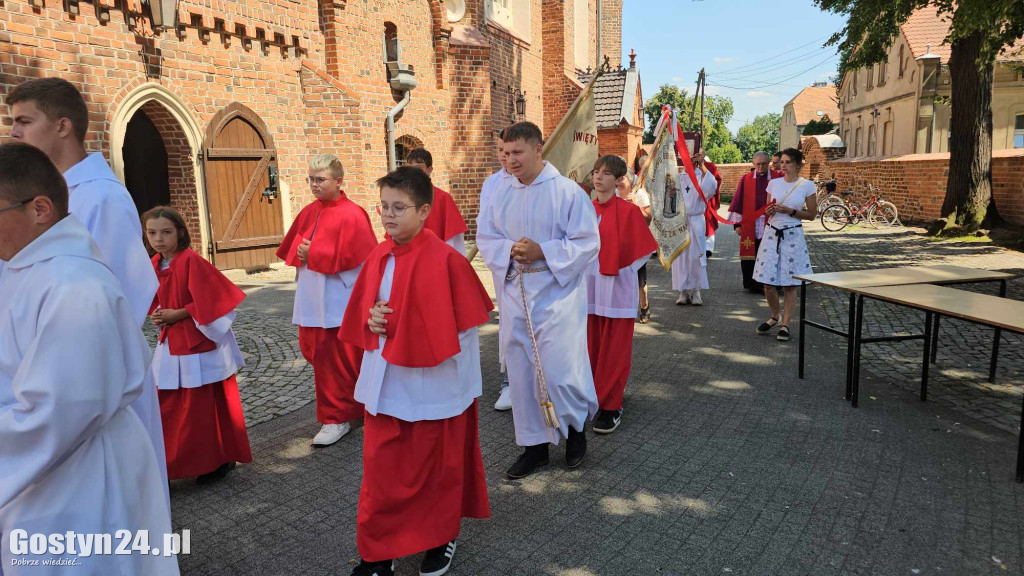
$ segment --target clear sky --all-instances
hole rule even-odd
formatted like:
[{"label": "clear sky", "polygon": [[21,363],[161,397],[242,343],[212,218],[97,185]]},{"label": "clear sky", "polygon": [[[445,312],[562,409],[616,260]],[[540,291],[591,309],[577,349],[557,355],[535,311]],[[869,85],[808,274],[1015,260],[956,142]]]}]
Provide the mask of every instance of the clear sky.
[{"label": "clear sky", "polygon": [[707,93],[731,97],[736,112],[729,126],[734,136],[738,128],[758,115],[770,112],[781,113],[785,104],[803,88],[817,81],[828,81],[835,75],[839,59],[834,48],[822,48],[828,36],[844,27],[844,17],[821,11],[809,0],[623,0],[623,54],[635,48],[645,99],[653,96],[662,84],[675,84],[693,94],[700,69],[705,68],[707,76]]}]

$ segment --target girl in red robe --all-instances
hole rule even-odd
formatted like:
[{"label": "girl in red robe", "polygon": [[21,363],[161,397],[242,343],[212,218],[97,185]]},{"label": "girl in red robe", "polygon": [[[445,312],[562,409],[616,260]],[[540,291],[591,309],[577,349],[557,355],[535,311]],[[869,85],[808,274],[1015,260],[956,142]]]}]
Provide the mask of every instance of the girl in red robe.
[{"label": "girl in red robe", "polygon": [[182,216],[172,208],[160,205],[142,216],[146,239],[153,256],[152,262],[160,283],[151,310],[151,320],[160,330],[151,368],[158,388],[169,479],[196,477],[201,484],[221,479],[239,462],[248,463],[252,458],[235,374],[244,362],[231,328],[237,306],[245,297],[244,293],[213,266],[189,248],[190,236]]}]

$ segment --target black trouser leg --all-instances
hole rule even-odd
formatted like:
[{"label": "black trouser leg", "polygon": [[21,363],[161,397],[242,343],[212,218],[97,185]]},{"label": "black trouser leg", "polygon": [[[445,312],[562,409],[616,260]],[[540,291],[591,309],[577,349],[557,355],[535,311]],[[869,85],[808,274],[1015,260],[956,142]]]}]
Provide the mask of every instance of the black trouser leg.
[{"label": "black trouser leg", "polygon": [[[753,279],[753,272],[755,263],[755,259],[749,259],[747,260],[741,260],[741,266],[743,277],[743,285],[744,289],[754,291],[762,291],[762,284]],[[761,242],[760,238],[755,241],[755,256],[758,251]]]}]

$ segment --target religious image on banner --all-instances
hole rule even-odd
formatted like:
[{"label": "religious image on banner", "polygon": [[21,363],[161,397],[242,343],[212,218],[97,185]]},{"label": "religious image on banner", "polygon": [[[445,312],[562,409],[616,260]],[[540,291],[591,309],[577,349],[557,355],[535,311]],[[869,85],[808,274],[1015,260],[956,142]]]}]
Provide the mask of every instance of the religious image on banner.
[{"label": "religious image on banner", "polygon": [[658,255],[663,268],[669,270],[673,261],[685,250],[689,243],[688,220],[682,200],[678,194],[679,177],[679,169],[676,157],[676,148],[673,132],[669,127],[671,117],[664,117],[656,129],[655,138],[650,160],[641,172],[634,185],[634,190],[643,186],[650,196],[652,219],[650,229],[658,244]]}]

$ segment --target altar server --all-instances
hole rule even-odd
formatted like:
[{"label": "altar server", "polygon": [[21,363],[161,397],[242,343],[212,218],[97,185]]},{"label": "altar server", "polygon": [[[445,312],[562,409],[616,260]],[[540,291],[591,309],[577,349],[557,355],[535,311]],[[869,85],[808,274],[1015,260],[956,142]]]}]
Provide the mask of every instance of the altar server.
[{"label": "altar server", "polygon": [[[68,209],[89,231],[111,271],[120,283],[138,327],[143,325],[157,289],[158,282],[144,245],[138,212],[131,195],[115,175],[100,152],[86,153],[85,140],[89,126],[89,114],[84,98],[72,84],[60,78],[42,78],[27,81],[16,87],[6,98],[12,119],[11,137],[37,147],[47,154],[64,176],[69,190]],[[149,379],[132,406],[148,432],[157,455],[157,465],[163,478],[167,477],[159,403],[155,384]]]},{"label": "altar server", "polygon": [[[50,546],[39,556],[19,548],[27,535],[45,534],[49,543],[71,531],[84,535],[147,531],[153,543],[172,530],[155,450],[131,404],[141,393],[151,354],[132,307],[87,229],[67,210],[68,188],[56,166],[38,149],[22,143],[0,144],[0,260],[7,261],[0,287],[0,371],[0,566],[6,576],[80,574],[144,574],[148,576],[178,576],[176,557],[133,552],[129,555],[77,554],[62,544],[58,553]],[[65,565],[42,565],[53,558]]]},{"label": "altar server", "polygon": [[361,561],[352,576],[392,576],[395,558],[425,551],[419,574],[437,576],[447,573],[454,557],[462,518],[486,518],[490,516],[485,475],[478,438],[478,399],[482,390],[478,326],[487,322],[494,305],[468,260],[424,226],[431,209],[432,188],[428,175],[407,165],[379,179],[381,218],[389,237],[369,254],[354,288],[340,335],[346,342],[365,350],[355,396],[365,407],[363,463],[364,475],[359,499],[357,541]]},{"label": "altar server", "polygon": [[593,429],[597,434],[613,433],[621,423],[623,395],[630,371],[636,310],[640,294],[636,273],[657,249],[657,244],[639,207],[616,195],[616,184],[628,173],[624,159],[614,155],[607,155],[598,159],[593,168],[593,180],[596,197],[594,204],[598,216],[601,245],[598,260],[593,263],[587,275],[588,303],[588,342],[589,356],[599,403],[599,410],[594,420]]},{"label": "altar server", "polygon": [[[464,238],[468,228],[458,207],[451,195],[438,187],[433,186],[433,200],[430,213],[424,227],[431,231],[462,254],[466,254],[465,242]],[[424,148],[416,148],[408,153],[406,164],[422,171],[431,178],[433,173],[433,161],[432,154]]]},{"label": "altar server", "polygon": [[493,191],[480,217],[477,243],[491,272],[502,281],[499,306],[502,316],[501,336],[509,377],[517,443],[526,449],[506,473],[511,478],[522,478],[548,463],[549,444],[566,437],[566,462],[571,468],[580,465],[586,452],[585,424],[598,407],[585,340],[587,309],[585,274],[598,255],[600,242],[595,211],[587,193],[542,158],[542,135],[537,125],[523,121],[508,128],[504,137],[508,170],[514,179],[510,185]]},{"label": "altar server", "polygon": [[679,291],[679,296],[676,301],[677,305],[691,304],[699,306],[703,304],[700,290],[708,288],[706,235],[707,231],[706,214],[708,206],[704,198],[712,198],[717,190],[717,182],[714,176],[703,164],[704,152],[698,148],[693,153],[691,158],[696,176],[704,197],[695,188],[689,176],[685,171],[679,174],[678,189],[683,201],[685,212],[688,218],[687,227],[689,238],[689,244],[673,262],[671,267],[673,289]]},{"label": "altar server", "polygon": [[313,156],[309,164],[308,181],[316,200],[301,210],[277,250],[277,256],[296,269],[296,289],[292,322],[299,326],[299,343],[302,354],[313,367],[317,420],[323,425],[313,440],[314,447],[334,444],[351,430],[351,421],[362,416],[363,407],[352,398],[362,356],[361,350],[339,340],[338,335],[353,286],[365,258],[378,243],[367,212],[348,198],[343,189],[344,170],[339,158],[329,154]]},{"label": "altar server", "polygon": [[245,364],[231,328],[238,305],[246,295],[219,271],[190,248],[191,239],[182,215],[172,208],[158,205],[143,216],[147,241],[154,253],[152,262],[161,283],[153,306],[152,321],[160,331],[152,366],[155,381],[158,387],[164,431],[169,478],[174,479],[197,477],[198,484],[220,480],[239,462],[251,462],[252,457],[235,373]]}]

